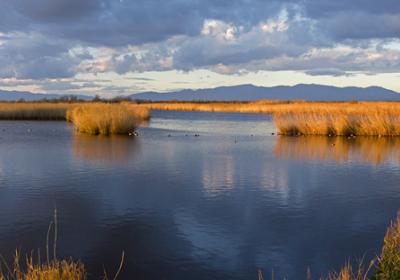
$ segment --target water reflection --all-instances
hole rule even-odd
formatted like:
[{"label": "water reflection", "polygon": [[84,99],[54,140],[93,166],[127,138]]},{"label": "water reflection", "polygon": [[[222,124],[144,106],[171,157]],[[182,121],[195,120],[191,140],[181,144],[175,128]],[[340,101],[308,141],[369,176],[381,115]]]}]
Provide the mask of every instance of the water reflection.
[{"label": "water reflection", "polygon": [[274,150],[275,155],[286,159],[307,160],[314,160],[344,162],[357,162],[368,163],[378,165],[389,163],[396,164],[400,164],[400,139],[391,137],[378,138],[376,137],[359,137],[350,139],[343,137],[306,136],[308,137],[278,137]]},{"label": "water reflection", "polygon": [[[59,215],[58,256],[82,259],[92,278],[99,278],[105,269],[110,272],[115,271],[123,250],[127,255],[119,279],[250,279],[256,276],[257,268],[263,269],[267,276],[273,269],[276,279],[301,279],[309,266],[315,277],[339,267],[349,259],[356,259],[364,255],[367,261],[378,253],[387,227],[399,206],[399,165],[383,165],[378,168],[369,164],[330,162],[322,164],[301,160],[286,160],[281,157],[308,159],[328,159],[326,153],[343,161],[357,159],[379,155],[382,162],[398,160],[398,139],[355,140],[318,138],[279,138],[261,134],[250,136],[253,130],[264,131],[263,117],[248,116],[245,124],[240,115],[220,114],[213,116],[184,113],[178,119],[209,119],[208,123],[198,121],[194,125],[198,131],[216,131],[199,137],[184,137],[189,131],[176,132],[170,112],[164,112],[171,121],[168,132],[151,126],[140,130],[139,138],[76,136],[65,123],[37,122],[28,124],[32,131],[28,133],[26,124],[19,122],[10,123],[5,133],[1,134],[0,159],[0,254],[11,257],[17,246],[23,253],[39,247],[44,253],[48,226],[56,204]],[[238,136],[213,128],[224,125],[226,119],[235,121],[242,134]]]},{"label": "water reflection", "polygon": [[235,171],[234,158],[232,154],[226,153],[227,154],[216,155],[212,156],[208,155],[204,157],[203,161],[202,176],[202,181],[204,189],[207,195],[212,196],[216,196],[234,187],[235,179]]},{"label": "water reflection", "polygon": [[95,136],[76,133],[73,137],[73,153],[75,157],[96,163],[126,163],[133,158],[135,152],[139,146],[138,140],[133,137],[121,136]]}]

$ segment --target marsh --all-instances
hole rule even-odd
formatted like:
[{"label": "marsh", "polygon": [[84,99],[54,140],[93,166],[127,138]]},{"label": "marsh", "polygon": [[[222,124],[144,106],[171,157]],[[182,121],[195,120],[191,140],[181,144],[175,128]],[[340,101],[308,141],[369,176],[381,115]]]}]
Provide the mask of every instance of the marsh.
[{"label": "marsh", "polygon": [[371,139],[319,138],[272,136],[276,131],[271,116],[257,114],[181,112],[172,111],[154,111],[148,125],[139,129],[139,137],[105,137],[78,134],[72,124],[64,122],[1,121],[0,126],[0,251],[3,256],[11,256],[17,247],[26,252],[38,248],[44,249],[47,229],[55,206],[59,214],[58,254],[60,258],[73,256],[85,263],[89,275],[95,278],[103,273],[103,266],[109,271],[116,271],[122,251],[127,255],[120,279],[255,279],[259,268],[268,276],[273,270],[276,278],[305,279],[308,266],[315,277],[341,267],[346,261],[364,256],[368,259],[378,255],[387,226],[396,216],[400,198],[399,186],[400,166],[398,150],[400,140]]}]

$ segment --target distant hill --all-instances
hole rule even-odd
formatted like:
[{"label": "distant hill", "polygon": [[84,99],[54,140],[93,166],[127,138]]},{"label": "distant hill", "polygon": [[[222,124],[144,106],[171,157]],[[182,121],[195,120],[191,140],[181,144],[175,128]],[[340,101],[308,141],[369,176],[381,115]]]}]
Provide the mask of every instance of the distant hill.
[{"label": "distant hill", "polygon": [[262,99],[305,100],[312,101],[347,101],[356,100],[363,101],[386,100],[391,101],[400,100],[400,93],[380,87],[369,87],[365,88],[357,87],[339,87],[311,84],[299,84],[294,86],[261,87],[252,85],[245,85],[221,87],[207,89],[191,90],[183,90],[175,92],[162,93],[154,92],[147,92],[129,95],[132,99],[141,100],[163,101],[178,100],[230,101],[234,100],[243,101],[252,101]]},{"label": "distant hill", "polygon": [[93,98],[85,95],[68,95],[54,94],[34,93],[26,91],[10,91],[0,90],[0,101],[17,101],[22,99],[26,101],[36,101],[44,99],[48,99],[49,100],[54,99],[58,99],[62,97],[71,96],[75,97],[79,99],[88,100],[92,99]]},{"label": "distant hill", "polygon": [[[139,100],[164,101],[179,100],[228,101],[252,101],[262,99],[300,100],[319,101],[344,101],[359,100],[372,101],[377,100],[400,101],[400,93],[380,87],[369,87],[365,88],[357,87],[346,87],[342,88],[338,87],[313,84],[302,84],[291,86],[261,87],[247,84],[247,85],[230,86],[195,90],[190,89],[173,92],[164,93],[154,92],[145,92],[126,96],[129,98]],[[44,99],[58,99],[64,96],[73,96],[80,99],[92,101],[93,97],[85,95],[69,95],[55,94],[33,93],[26,91],[10,91],[0,90],[0,101],[16,101],[22,99],[26,101],[36,101]]]}]

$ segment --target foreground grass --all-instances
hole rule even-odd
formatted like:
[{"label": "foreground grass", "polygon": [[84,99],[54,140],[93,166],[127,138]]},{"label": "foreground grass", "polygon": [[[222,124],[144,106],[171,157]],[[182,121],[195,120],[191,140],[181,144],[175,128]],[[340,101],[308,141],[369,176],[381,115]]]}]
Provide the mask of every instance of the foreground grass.
[{"label": "foreground grass", "polygon": [[87,104],[74,107],[67,112],[67,120],[71,121],[76,127],[77,131],[94,135],[127,134],[133,133],[142,121],[149,118],[148,110],[131,106],[128,104],[106,104],[96,103],[94,104]]},{"label": "foreground grass", "polygon": [[[365,266],[362,261],[355,266],[351,265],[350,262],[346,263],[338,272],[331,272],[325,277],[318,277],[319,280],[400,280],[400,216],[398,216],[396,222],[392,223],[388,229],[385,236],[383,246],[380,255],[370,262],[368,266]],[[306,277],[300,277],[296,279],[305,279],[309,280],[316,279],[311,276],[311,272],[308,270]],[[260,270],[258,273],[258,280],[267,280]],[[270,279],[272,280],[276,280],[273,274]]]},{"label": "foreground grass", "polygon": [[[396,222],[389,227],[385,236],[382,250],[379,256],[366,268],[361,264],[354,270],[350,264],[346,264],[339,272],[329,274],[327,278],[321,278],[321,280],[400,280],[400,218],[397,218]],[[375,267],[375,270],[370,278],[368,276],[374,267]]]},{"label": "foreground grass", "polygon": [[[380,255],[366,267],[361,263],[355,268],[348,262],[339,272],[329,273],[327,277],[321,277],[320,280],[400,280],[400,215],[395,222],[391,224],[386,233],[382,249]],[[26,264],[21,264],[19,252],[17,252],[12,266],[8,266],[5,262],[1,263],[0,280],[80,280],[87,279],[87,274],[82,263],[70,260],[57,260],[54,256],[54,259],[43,264],[40,263],[40,257],[37,263],[34,262],[32,257],[26,259]],[[124,260],[124,252],[119,267],[113,279],[117,279],[122,267]],[[259,280],[266,279],[259,270],[258,277]],[[103,279],[109,279],[106,273]],[[306,277],[311,280],[311,274]]]},{"label": "foreground grass", "polygon": [[[32,258],[28,258],[25,264],[22,264],[20,258],[19,254],[17,252],[13,266],[14,267],[6,267],[7,272],[2,273],[0,276],[0,280],[82,280],[87,279],[86,271],[83,264],[79,262],[75,262],[71,260],[54,260],[48,263],[44,264],[35,264]],[[24,269],[21,267],[25,267]]]}]

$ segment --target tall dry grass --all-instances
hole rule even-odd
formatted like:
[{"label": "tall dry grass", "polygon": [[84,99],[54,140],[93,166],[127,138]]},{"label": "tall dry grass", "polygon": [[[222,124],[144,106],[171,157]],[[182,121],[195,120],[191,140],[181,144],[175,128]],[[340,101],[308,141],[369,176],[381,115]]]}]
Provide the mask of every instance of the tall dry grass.
[{"label": "tall dry grass", "polygon": [[12,103],[8,103],[4,102],[0,104],[0,120],[65,120],[67,110],[71,109],[76,104],[66,103]]},{"label": "tall dry grass", "polygon": [[385,236],[384,240],[384,244],[380,255],[377,260],[378,262],[377,269],[373,276],[372,280],[393,280],[400,279],[400,214],[397,219],[388,229]]},{"label": "tall dry grass", "polygon": [[[396,221],[391,224],[386,233],[381,253],[375,260],[371,261],[367,268],[360,262],[356,270],[348,263],[338,272],[330,273],[327,278],[321,278],[321,280],[400,280],[400,218],[398,217]],[[375,272],[371,272],[374,268]],[[370,273],[373,276],[369,277]]]},{"label": "tall dry grass", "polygon": [[273,113],[274,110],[278,108],[279,105],[298,104],[303,103],[303,101],[290,101],[268,100],[258,100],[260,101],[248,102],[223,101],[197,102],[184,101],[176,102],[178,101],[160,102],[148,102],[138,103],[138,106],[146,108],[152,110],[166,110],[189,111],[212,112],[228,112],[251,113]]},{"label": "tall dry grass", "polygon": [[87,104],[75,107],[67,111],[67,120],[72,122],[76,127],[77,131],[95,135],[126,134],[133,133],[142,121],[149,119],[149,114],[148,110],[127,104],[109,104],[95,103],[93,104]]},{"label": "tall dry grass", "polygon": [[18,251],[15,256],[14,262],[12,267],[9,267],[3,264],[4,267],[0,273],[0,280],[82,280],[87,279],[87,276],[84,265],[80,262],[76,262],[71,260],[55,260],[42,264],[39,262],[35,263],[32,257],[27,258],[25,263],[21,263],[21,258]]},{"label": "tall dry grass", "polygon": [[143,103],[137,105],[153,110],[176,110],[218,112],[262,113],[273,114],[275,123],[280,133],[286,135],[342,135],[346,136],[353,135],[386,136],[400,136],[400,102],[316,102],[294,101],[279,101],[261,100],[253,102],[161,102]]},{"label": "tall dry grass", "polygon": [[274,113],[274,121],[281,135],[316,135],[349,136],[357,135],[368,136],[400,136],[400,103],[388,102],[362,102],[358,103],[318,103],[304,104],[290,107]]},{"label": "tall dry grass", "polygon": [[[355,266],[348,262],[337,272],[331,272],[325,277],[318,277],[319,280],[400,280],[400,211],[395,222],[392,222],[385,235],[382,250],[379,256],[370,261],[367,267],[362,259]],[[309,280],[316,279],[312,277],[310,269],[307,269],[307,273],[305,276],[296,278],[297,279],[305,279]],[[258,270],[257,280],[267,280],[261,270]],[[276,280],[273,271],[270,280]]]},{"label": "tall dry grass", "polygon": [[[219,112],[262,113],[273,114],[275,123],[280,133],[286,135],[339,135],[400,136],[400,102],[319,102],[260,100],[253,102],[160,102],[140,103],[126,102],[112,105],[122,106],[123,110],[114,110],[112,114],[104,113],[107,117],[114,116],[113,125],[116,131],[124,133],[132,128],[129,118],[133,118],[131,113],[123,115],[123,111],[135,111],[135,119],[145,119],[149,117],[149,110],[175,110]],[[101,115],[102,110],[93,109],[97,106],[110,106],[112,104],[96,103],[0,103],[0,119],[17,120],[63,120],[71,116],[76,107],[87,108],[85,115],[90,115],[92,119],[88,129],[78,129],[92,133],[112,133],[112,128],[108,129],[106,124],[98,125],[96,129],[94,123],[104,122],[104,117],[95,115]],[[83,123],[80,127],[87,127]],[[88,124],[89,120],[83,121]]]}]

